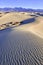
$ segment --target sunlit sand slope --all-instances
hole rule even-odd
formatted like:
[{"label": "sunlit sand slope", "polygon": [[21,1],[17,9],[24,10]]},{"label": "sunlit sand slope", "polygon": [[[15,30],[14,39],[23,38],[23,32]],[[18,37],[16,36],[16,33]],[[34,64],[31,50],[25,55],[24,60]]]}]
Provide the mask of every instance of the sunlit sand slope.
[{"label": "sunlit sand slope", "polygon": [[38,24],[34,25],[31,27],[30,26],[30,31],[39,36],[43,38],[43,17],[38,17],[36,21],[36,22],[40,22]]},{"label": "sunlit sand slope", "polygon": [[5,15],[5,12],[0,12],[0,18]]},{"label": "sunlit sand slope", "polygon": [[[10,12],[8,13],[7,13],[1,17],[0,18],[0,25],[9,23],[10,22],[14,22],[12,23],[19,22],[20,24],[20,26],[16,27],[16,29],[24,31],[25,29],[25,31],[29,31],[41,37],[42,39],[43,37],[43,17],[41,16],[36,17],[35,15],[34,17],[29,15],[32,15],[30,13],[22,12]],[[2,26],[0,26],[0,31],[2,28],[2,30],[6,28],[6,25]],[[22,21],[22,25],[21,23]],[[1,15],[1,14],[0,13],[0,15]],[[12,24],[11,25],[12,27]],[[10,26],[10,25],[9,24],[9,26]]]},{"label": "sunlit sand slope", "polygon": [[19,13],[15,12],[12,12],[8,13],[2,17],[0,19],[0,25],[11,22],[21,22],[23,20],[30,18],[31,16],[26,15],[28,14],[21,13],[17,12]]},{"label": "sunlit sand slope", "polygon": [[[29,21],[33,23],[27,23],[27,24],[24,25],[24,24],[16,28],[19,30],[26,31],[30,31],[30,32],[35,34],[42,38],[43,38],[43,17],[42,17],[38,16],[40,17],[30,18],[28,21]],[[33,22],[31,21],[33,20],[30,19],[36,19],[34,20],[33,21]]]}]

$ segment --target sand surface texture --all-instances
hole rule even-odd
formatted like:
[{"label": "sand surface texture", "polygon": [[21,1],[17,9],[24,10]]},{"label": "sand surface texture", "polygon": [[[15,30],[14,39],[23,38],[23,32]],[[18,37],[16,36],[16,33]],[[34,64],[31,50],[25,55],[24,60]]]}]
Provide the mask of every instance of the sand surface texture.
[{"label": "sand surface texture", "polygon": [[28,32],[25,32],[16,30],[12,30],[12,31],[8,29],[7,30],[1,31],[0,34],[0,65],[43,65],[43,39],[39,38],[41,37],[35,36],[35,35]]},{"label": "sand surface texture", "polygon": [[[9,23],[10,22],[14,22],[15,23],[17,21],[21,23],[17,26],[7,28],[0,30],[0,65],[43,65],[43,17],[41,16],[36,17],[38,16],[35,14],[35,16],[31,16],[30,13],[25,13],[21,12],[19,13],[15,12],[17,13],[11,12],[10,13],[6,13],[5,15],[5,13],[2,15],[0,14],[2,17],[0,17],[0,25]],[[13,26],[12,24],[11,26]]]}]

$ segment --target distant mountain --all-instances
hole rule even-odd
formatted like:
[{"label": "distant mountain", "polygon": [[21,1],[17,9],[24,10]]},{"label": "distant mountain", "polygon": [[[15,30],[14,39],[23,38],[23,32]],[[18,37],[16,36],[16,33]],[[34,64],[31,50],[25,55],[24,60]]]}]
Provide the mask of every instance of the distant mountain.
[{"label": "distant mountain", "polygon": [[43,9],[32,9],[28,8],[28,9],[20,7],[17,7],[13,8],[0,8],[0,11],[10,12],[11,11],[22,12],[43,12]]}]

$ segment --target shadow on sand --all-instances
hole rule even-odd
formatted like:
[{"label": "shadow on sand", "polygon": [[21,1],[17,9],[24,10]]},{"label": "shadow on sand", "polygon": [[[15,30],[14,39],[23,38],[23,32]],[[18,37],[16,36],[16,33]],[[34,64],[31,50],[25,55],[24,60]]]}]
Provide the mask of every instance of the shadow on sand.
[{"label": "shadow on sand", "polygon": [[26,24],[30,23],[35,22],[35,18],[36,17],[32,18],[21,21],[20,25]]},{"label": "shadow on sand", "polygon": [[43,13],[37,13],[37,15],[42,16],[43,16]]},{"label": "shadow on sand", "polygon": [[8,43],[6,41],[6,39],[12,30],[10,29],[12,28],[5,28],[7,29],[0,30],[0,47],[4,45],[2,44],[6,44],[4,42]]},{"label": "shadow on sand", "polygon": [[[36,17],[32,18],[21,21],[19,25],[17,26],[13,26],[15,27],[19,27],[18,26],[26,24],[30,23],[35,22],[35,18]],[[11,32],[13,27],[10,27],[0,30],[0,33]]]},{"label": "shadow on sand", "polygon": [[0,34],[2,34],[3,32],[3,34],[11,32],[13,30],[11,28],[8,28],[0,30]]}]

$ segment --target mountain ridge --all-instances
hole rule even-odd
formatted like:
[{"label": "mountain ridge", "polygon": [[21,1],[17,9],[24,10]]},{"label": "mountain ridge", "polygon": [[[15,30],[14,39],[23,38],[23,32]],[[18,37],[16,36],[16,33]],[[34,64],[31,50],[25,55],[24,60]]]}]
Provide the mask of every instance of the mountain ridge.
[{"label": "mountain ridge", "polygon": [[26,8],[18,7],[12,8],[8,7],[10,8],[4,7],[6,8],[0,8],[0,11],[10,12],[11,11],[22,12],[43,12],[43,9],[36,9]]}]

